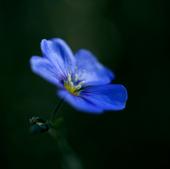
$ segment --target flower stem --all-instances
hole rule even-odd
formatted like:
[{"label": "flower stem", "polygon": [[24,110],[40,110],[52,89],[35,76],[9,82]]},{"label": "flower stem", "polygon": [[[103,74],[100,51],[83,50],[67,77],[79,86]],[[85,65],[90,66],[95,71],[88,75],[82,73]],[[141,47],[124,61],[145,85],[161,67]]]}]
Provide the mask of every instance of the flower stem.
[{"label": "flower stem", "polygon": [[51,115],[51,119],[54,119],[58,114],[59,116],[59,111],[61,108],[64,102],[64,99],[63,98],[59,100],[58,103],[53,111]]},{"label": "flower stem", "polygon": [[58,142],[58,147],[61,157],[61,167],[64,169],[83,169],[83,165],[82,162],[78,156],[74,151],[68,142],[66,138],[59,138],[57,144]]},{"label": "flower stem", "polygon": [[58,151],[60,159],[60,164],[62,169],[84,169],[83,164],[81,160],[70,145],[68,141],[67,140],[66,136],[62,133],[51,128],[49,131],[49,133],[55,140],[56,138],[58,149]]}]

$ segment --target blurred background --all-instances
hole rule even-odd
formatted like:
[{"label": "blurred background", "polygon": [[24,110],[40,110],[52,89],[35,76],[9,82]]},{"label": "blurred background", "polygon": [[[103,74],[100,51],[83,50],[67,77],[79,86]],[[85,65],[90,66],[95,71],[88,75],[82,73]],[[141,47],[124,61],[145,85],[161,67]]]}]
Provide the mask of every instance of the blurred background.
[{"label": "blurred background", "polygon": [[4,0],[0,2],[0,17],[1,23],[0,30],[0,47],[1,51],[0,55],[1,99],[1,110],[0,114],[1,120],[1,161],[0,167],[12,169],[60,168],[58,152],[56,141],[47,134],[43,134],[32,136],[29,131],[29,124],[28,119],[36,114],[47,119],[58,101],[56,94],[56,88],[47,82],[32,73],[30,69],[29,60],[32,55],[41,55],[40,46],[39,46],[41,39],[46,38],[60,37],[66,40],[74,52],[80,48],[86,48],[92,51],[102,63],[114,71],[116,75],[115,83],[119,83],[123,84],[127,87],[129,94],[129,98],[126,109],[120,112],[108,112],[102,115],[98,116],[82,113],[75,110],[67,104],[62,109],[65,120],[69,142],[83,163],[85,169],[141,169],[145,168],[154,169],[170,168],[170,107],[170,73],[169,69],[170,63],[168,59],[169,47],[168,43],[170,30],[168,25],[169,19],[168,13],[169,5],[167,1],[163,0],[47,0],[20,0],[14,1]]}]

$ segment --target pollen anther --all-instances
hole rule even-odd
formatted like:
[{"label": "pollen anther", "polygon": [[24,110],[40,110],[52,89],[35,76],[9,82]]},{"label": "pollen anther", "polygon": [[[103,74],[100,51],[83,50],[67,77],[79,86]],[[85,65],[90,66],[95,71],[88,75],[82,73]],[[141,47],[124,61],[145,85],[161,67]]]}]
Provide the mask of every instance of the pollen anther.
[{"label": "pollen anther", "polygon": [[72,74],[68,74],[67,79],[68,80],[64,81],[64,85],[65,89],[71,93],[72,94],[76,96],[78,96],[82,87],[82,86],[84,83],[84,81],[79,81],[81,82],[77,83],[78,77],[76,73],[75,78],[74,80],[71,75]]}]

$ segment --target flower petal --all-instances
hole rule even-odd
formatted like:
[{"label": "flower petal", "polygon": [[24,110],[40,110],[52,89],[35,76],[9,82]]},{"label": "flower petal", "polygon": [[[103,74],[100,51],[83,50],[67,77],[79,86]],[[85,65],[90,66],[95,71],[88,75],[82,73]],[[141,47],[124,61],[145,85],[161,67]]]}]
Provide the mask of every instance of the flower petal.
[{"label": "flower petal", "polygon": [[71,50],[67,44],[61,39],[57,38],[50,40],[45,40],[45,39],[41,41],[41,48],[44,55],[44,57],[48,58],[49,60],[63,76],[66,76],[68,72],[72,71],[72,70],[75,65],[75,59],[73,54]]},{"label": "flower petal", "polygon": [[58,86],[60,86],[59,82],[59,78],[55,68],[47,59],[41,57],[35,56],[33,56],[30,60],[31,68],[33,72],[42,77],[48,81]]},{"label": "flower petal", "polygon": [[104,84],[110,83],[114,78],[114,76],[112,72],[101,64],[91,52],[87,50],[83,49],[81,49],[75,54],[76,60],[77,65],[79,73],[83,80],[84,80],[88,83],[93,83],[93,85]]},{"label": "flower petal", "polygon": [[81,94],[83,97],[84,98],[90,101],[90,102],[104,110],[121,110],[125,108],[128,95],[127,92],[126,88],[122,85],[109,84],[109,85],[94,86],[86,87],[81,93]]},{"label": "flower petal", "polygon": [[58,95],[63,98],[65,98],[63,99],[72,105],[72,106],[78,110],[85,112],[96,114],[100,114],[104,111],[101,108],[96,106],[89,101],[81,97],[72,95],[68,92],[64,90],[60,90],[58,93]]}]

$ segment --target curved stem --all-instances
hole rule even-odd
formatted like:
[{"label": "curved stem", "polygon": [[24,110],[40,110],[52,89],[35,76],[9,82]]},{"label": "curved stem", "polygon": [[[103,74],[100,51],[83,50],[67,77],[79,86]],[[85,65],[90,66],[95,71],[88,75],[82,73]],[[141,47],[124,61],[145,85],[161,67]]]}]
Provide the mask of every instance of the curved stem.
[{"label": "curved stem", "polygon": [[53,119],[57,116],[55,115],[59,115],[56,113],[58,113],[62,106],[64,102],[64,98],[60,99],[54,110],[51,115],[51,119]]},{"label": "curved stem", "polygon": [[58,152],[60,157],[60,160],[61,164],[60,164],[62,169],[84,169],[81,159],[79,157],[72,148],[67,140],[67,139],[64,134],[57,131],[57,133],[55,129],[51,129],[50,128],[49,133],[55,140],[56,138],[58,148]]}]

